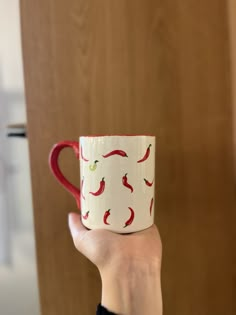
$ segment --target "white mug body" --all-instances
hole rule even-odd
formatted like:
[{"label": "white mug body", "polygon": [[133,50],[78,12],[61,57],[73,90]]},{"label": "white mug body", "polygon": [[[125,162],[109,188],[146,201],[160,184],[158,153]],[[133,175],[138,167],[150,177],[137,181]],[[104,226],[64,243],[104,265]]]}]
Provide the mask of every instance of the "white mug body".
[{"label": "white mug body", "polygon": [[79,138],[80,154],[80,202],[82,221],[84,225],[89,229],[106,229],[118,233],[128,233],[135,232],[146,229],[154,223],[155,201],[155,137],[146,135],[118,135],[116,136],[84,136]]}]

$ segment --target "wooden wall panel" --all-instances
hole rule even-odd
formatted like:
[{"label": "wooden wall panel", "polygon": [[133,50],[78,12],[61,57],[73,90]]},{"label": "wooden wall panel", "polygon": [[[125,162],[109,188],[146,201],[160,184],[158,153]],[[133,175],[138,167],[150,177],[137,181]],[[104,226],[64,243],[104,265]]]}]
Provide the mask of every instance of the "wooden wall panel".
[{"label": "wooden wall panel", "polygon": [[229,0],[228,3],[229,26],[230,44],[231,69],[232,85],[232,92],[233,112],[233,135],[234,155],[235,175],[236,177],[236,2],[233,0]]},{"label": "wooden wall panel", "polygon": [[[233,111],[232,109],[233,117],[233,139],[234,161],[234,188],[236,185],[236,2],[232,0],[228,0],[228,21],[230,41],[230,48],[231,66],[230,70],[231,78],[231,89],[232,105]],[[236,296],[236,268],[235,270],[236,262],[236,253],[235,246],[233,243],[233,256],[232,265],[234,266],[232,274],[233,288],[232,292],[233,296]],[[233,313],[236,313],[236,303],[234,303],[232,309]],[[236,210],[234,215],[233,222],[236,222]],[[235,190],[235,196],[236,194],[236,188]],[[235,240],[235,235],[233,237]]]},{"label": "wooden wall panel", "polygon": [[[79,135],[106,133],[154,133],[157,137],[157,198],[156,221],[161,232],[164,246],[163,275],[164,315],[211,315],[233,314],[233,291],[235,284],[232,279],[233,239],[236,235],[233,225],[235,202],[233,170],[232,127],[232,114],[227,6],[224,1],[187,1],[122,0],[118,1],[102,0],[39,0],[31,1],[21,0],[21,6],[24,61],[33,192],[40,292],[43,315],[93,314],[100,299],[100,280],[96,269],[84,258],[74,250],[67,227],[67,212],[76,209],[74,201],[57,183],[49,172],[47,160],[49,151],[54,142],[64,139],[76,139]],[[78,166],[71,152],[65,152],[62,157],[62,164],[72,182],[78,182]]]}]

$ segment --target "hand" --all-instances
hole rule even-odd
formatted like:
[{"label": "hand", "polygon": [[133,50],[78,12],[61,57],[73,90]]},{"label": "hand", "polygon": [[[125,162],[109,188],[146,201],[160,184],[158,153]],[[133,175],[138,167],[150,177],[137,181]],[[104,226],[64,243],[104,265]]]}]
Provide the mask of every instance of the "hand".
[{"label": "hand", "polygon": [[157,229],[155,225],[145,230],[139,232],[128,234],[117,234],[110,231],[101,229],[93,230],[89,230],[83,226],[80,215],[75,213],[69,213],[69,226],[75,247],[94,264],[98,267],[99,271],[101,271],[107,268],[112,264],[118,265],[117,264],[124,261],[146,261],[155,263],[160,269],[161,263],[161,255],[162,249],[160,237]]},{"label": "hand", "polygon": [[[95,230],[87,230],[83,225],[79,214],[71,213],[69,216],[69,226],[75,247],[93,263],[97,266],[100,272],[103,284],[102,303],[104,305],[114,312],[121,314],[141,314],[145,313],[150,315],[154,314],[157,315],[162,314],[162,304],[160,278],[162,247],[160,237],[156,226],[155,225],[145,230],[130,234],[117,234],[110,231],[101,229]],[[130,300],[130,293],[132,297]]]}]

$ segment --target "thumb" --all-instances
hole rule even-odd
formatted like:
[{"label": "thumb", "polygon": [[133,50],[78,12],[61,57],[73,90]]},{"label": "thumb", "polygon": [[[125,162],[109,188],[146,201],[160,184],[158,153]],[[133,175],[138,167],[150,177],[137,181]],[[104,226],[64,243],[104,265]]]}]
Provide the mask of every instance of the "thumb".
[{"label": "thumb", "polygon": [[81,221],[81,215],[76,213],[69,213],[68,218],[68,223],[71,235],[74,241],[74,243],[76,243],[75,241],[79,238],[81,238],[84,233],[88,231],[87,230],[83,225]]}]

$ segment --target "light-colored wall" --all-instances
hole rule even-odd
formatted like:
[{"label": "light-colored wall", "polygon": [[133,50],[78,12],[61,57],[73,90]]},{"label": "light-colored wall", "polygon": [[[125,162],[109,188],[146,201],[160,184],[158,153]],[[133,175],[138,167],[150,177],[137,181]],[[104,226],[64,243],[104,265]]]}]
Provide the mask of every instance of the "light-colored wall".
[{"label": "light-colored wall", "polygon": [[[21,45],[20,44],[19,11],[18,0],[2,0],[0,3],[0,149],[0,236],[0,263],[9,260],[10,253],[9,250],[11,245],[10,238],[10,230],[13,225],[17,228],[21,220],[25,220],[30,216],[25,213],[27,206],[31,206],[30,196],[24,196],[25,202],[22,203],[23,197],[22,190],[23,185],[30,193],[30,187],[27,175],[21,168],[25,168],[27,161],[27,145],[25,150],[19,147],[20,142],[13,139],[6,139],[6,125],[13,122],[26,121],[25,105],[24,100],[24,87],[22,67]],[[18,183],[20,174],[25,174],[24,181],[24,185]],[[24,215],[20,214],[23,210]]]},{"label": "light-colored wall", "polygon": [[1,0],[0,3],[0,314],[5,315],[16,315],[20,314],[29,315],[39,315],[39,309],[38,290],[37,283],[35,251],[30,177],[29,164],[28,143],[27,139],[11,138],[6,138],[6,125],[11,123],[26,122],[26,115],[24,93],[24,86],[22,62],[20,30],[19,7],[19,0]]}]

